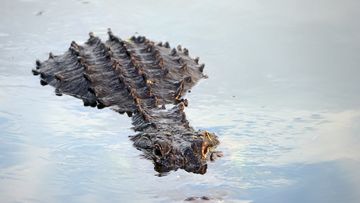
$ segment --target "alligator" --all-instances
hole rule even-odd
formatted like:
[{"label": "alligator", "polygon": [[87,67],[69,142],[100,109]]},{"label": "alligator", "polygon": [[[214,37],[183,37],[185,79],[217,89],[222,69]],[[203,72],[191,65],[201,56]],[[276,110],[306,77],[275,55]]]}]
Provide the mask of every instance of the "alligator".
[{"label": "alligator", "polygon": [[163,174],[172,170],[183,169],[188,172],[203,174],[207,171],[207,162],[222,156],[221,152],[215,150],[219,143],[218,137],[212,132],[196,130],[190,126],[183,109],[188,106],[188,100],[184,97],[200,79],[208,77],[203,73],[204,64],[199,64],[199,57],[191,58],[188,49],[184,48],[179,45],[175,48],[171,48],[168,42],[154,42],[143,36],[133,36],[129,39],[123,41],[109,29],[108,34],[108,40],[104,42],[90,31],[88,41],[81,45],[73,41],[67,51],[61,55],[55,55],[50,52],[48,59],[42,62],[36,59],[36,69],[31,70],[34,75],[40,75],[40,85],[49,85],[55,88],[55,94],[59,96],[66,94],[82,100],[84,105],[101,109],[107,107],[121,114],[126,114],[132,118],[133,129],[137,134],[129,136],[135,147],[143,152],[144,157],[153,161],[155,171]]}]

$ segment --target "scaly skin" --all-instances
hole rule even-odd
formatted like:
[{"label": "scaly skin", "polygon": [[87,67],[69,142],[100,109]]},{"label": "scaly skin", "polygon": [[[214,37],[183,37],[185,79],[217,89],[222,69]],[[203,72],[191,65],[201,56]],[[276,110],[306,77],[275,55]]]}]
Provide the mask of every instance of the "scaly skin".
[{"label": "scaly skin", "polygon": [[[144,152],[144,156],[154,161],[155,170],[161,173],[182,168],[189,172],[205,174],[207,166],[206,161],[222,155],[214,150],[219,143],[216,135],[207,131],[199,132],[189,126],[184,110],[188,103],[184,96],[201,78],[208,77],[203,74],[204,64],[198,64],[199,58],[191,58],[187,49],[180,46],[171,49],[169,43],[156,43],[141,36],[132,38],[128,41],[124,41],[113,35],[109,28],[109,39],[105,43],[91,33],[87,42],[82,46],[73,41],[68,51],[61,55],[55,56],[50,52],[49,59],[43,62],[37,61],[36,68],[32,71],[34,75],[40,75],[42,85],[50,85],[54,87],[56,95],[67,94],[83,100],[85,106],[102,108],[109,107],[121,114],[127,113],[132,119],[134,130],[140,132],[131,138],[136,148]],[[170,104],[174,106],[170,108],[165,108]]]}]

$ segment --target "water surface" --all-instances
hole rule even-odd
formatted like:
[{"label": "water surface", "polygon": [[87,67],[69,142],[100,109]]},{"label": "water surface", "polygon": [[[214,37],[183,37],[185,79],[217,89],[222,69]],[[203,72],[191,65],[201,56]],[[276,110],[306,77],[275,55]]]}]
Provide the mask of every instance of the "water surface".
[{"label": "water surface", "polygon": [[[360,202],[360,85],[359,81],[360,47],[360,2],[353,0],[338,1],[334,0],[305,1],[285,0],[266,1],[238,0],[220,1],[158,0],[120,1],[72,0],[56,1],[34,0],[2,0],[0,11],[0,202],[180,202],[189,197],[209,196],[215,202]],[[80,43],[86,41],[88,32],[92,31],[105,40],[107,27],[123,38],[138,33],[155,40],[169,41],[171,45],[180,43],[189,49],[192,56],[199,56],[206,65],[205,71],[211,77],[197,85],[188,97],[190,104],[186,111],[191,125],[198,129],[206,129],[217,133],[221,141],[219,148],[226,155],[221,159],[209,165],[206,175],[194,174],[179,170],[158,178],[151,162],[142,158],[141,153],[134,148],[127,136],[132,134],[130,119],[109,110],[100,110],[82,107],[82,102],[69,96],[55,97],[51,87],[40,87],[38,79],[32,76],[30,71],[35,65],[35,59],[46,60],[49,50],[58,55],[65,51],[73,40]]]}]

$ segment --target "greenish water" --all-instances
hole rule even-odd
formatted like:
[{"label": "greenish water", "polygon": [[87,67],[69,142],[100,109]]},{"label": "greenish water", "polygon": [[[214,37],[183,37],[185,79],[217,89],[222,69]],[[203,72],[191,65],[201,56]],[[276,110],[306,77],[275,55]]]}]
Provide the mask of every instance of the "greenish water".
[{"label": "greenish water", "polygon": [[[252,1],[248,0],[212,1],[166,0],[117,1],[75,0],[53,1],[31,0],[2,0],[0,9],[0,202],[181,202],[191,196],[209,196],[212,202],[360,202],[360,84],[359,80],[360,44],[359,2],[353,0],[285,1]],[[132,134],[130,120],[107,109],[100,110],[83,107],[81,102],[69,96],[56,97],[51,87],[41,87],[38,79],[30,75],[36,59],[46,60],[49,50],[56,54],[61,53],[69,47],[71,41],[84,42],[87,38],[87,32],[92,31],[104,39],[108,27],[123,38],[138,33],[155,40],[169,41],[171,45],[180,43],[189,49],[192,56],[200,56],[200,60],[206,64],[205,72],[209,75],[209,79],[201,82],[188,96],[190,105],[186,110],[191,125],[198,129],[206,129],[217,133],[221,142],[219,149],[224,152],[224,157],[210,164],[205,175],[194,174],[179,170],[158,178],[151,162],[142,158],[141,153],[134,148],[127,136]]]}]

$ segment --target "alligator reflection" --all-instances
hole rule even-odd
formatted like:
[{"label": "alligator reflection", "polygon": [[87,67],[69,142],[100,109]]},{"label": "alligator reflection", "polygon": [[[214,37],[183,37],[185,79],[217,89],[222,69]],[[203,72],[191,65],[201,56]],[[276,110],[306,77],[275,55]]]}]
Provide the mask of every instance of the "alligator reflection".
[{"label": "alligator reflection", "polygon": [[[50,85],[55,87],[55,93],[59,96],[67,94],[83,100],[85,106],[102,108],[109,107],[121,114],[127,113],[132,119],[135,131],[140,132],[131,138],[134,142],[134,146],[143,151],[145,157],[154,161],[156,171],[163,173],[181,168],[189,172],[204,174],[207,168],[206,162],[222,155],[214,150],[219,143],[215,134],[204,131],[197,131],[190,127],[184,111],[189,102],[183,97],[200,79],[208,77],[203,74],[204,64],[199,64],[199,57],[191,58],[187,49],[180,46],[171,49],[168,42],[156,44],[142,36],[133,36],[130,40],[124,41],[117,37],[109,30],[109,39],[104,43],[92,33],[86,43],[82,45],[72,42],[70,48],[62,55],[56,56],[50,53],[49,59],[43,62],[37,61],[36,68],[32,71],[34,75],[40,75],[42,85]],[[172,103],[173,107],[166,107]]]}]

